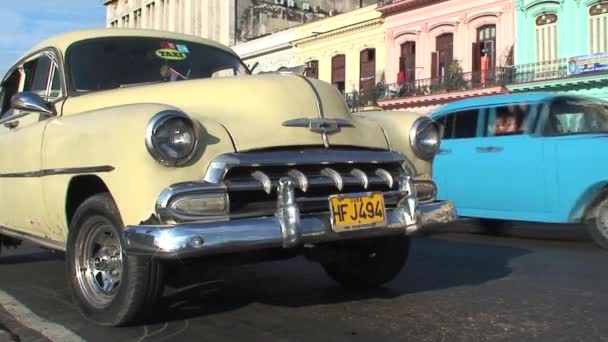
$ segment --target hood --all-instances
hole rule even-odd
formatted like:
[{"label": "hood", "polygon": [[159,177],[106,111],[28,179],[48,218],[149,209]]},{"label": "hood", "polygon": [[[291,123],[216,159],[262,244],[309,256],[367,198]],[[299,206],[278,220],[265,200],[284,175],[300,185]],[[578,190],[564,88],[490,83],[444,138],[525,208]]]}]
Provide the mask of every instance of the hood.
[{"label": "hood", "polygon": [[194,119],[202,120],[213,120],[224,126],[233,139],[238,151],[245,151],[277,147],[298,146],[324,146],[323,134],[313,131],[308,127],[309,119],[319,119],[321,110],[325,118],[337,121],[341,124],[337,131],[327,134],[326,141],[330,147],[355,147],[387,150],[388,146],[384,133],[378,125],[363,118],[357,118],[351,115],[341,93],[328,83],[316,80],[309,80],[293,75],[248,75],[227,78],[192,80],[177,82],[135,86],[93,93],[69,98],[64,105],[63,110],[64,115],[123,105],[138,103],[162,103],[181,109]]}]

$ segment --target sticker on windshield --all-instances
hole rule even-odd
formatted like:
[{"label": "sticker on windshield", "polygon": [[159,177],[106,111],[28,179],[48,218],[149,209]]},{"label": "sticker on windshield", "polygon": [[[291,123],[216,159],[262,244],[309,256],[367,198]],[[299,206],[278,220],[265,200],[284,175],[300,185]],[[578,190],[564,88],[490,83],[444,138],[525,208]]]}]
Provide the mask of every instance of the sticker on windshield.
[{"label": "sticker on windshield", "polygon": [[176,46],[177,50],[183,53],[189,53],[189,51],[186,45],[178,44]]},{"label": "sticker on windshield", "polygon": [[188,54],[174,49],[163,48],[163,49],[156,50],[156,55],[160,58],[168,60],[184,60],[188,58]]}]

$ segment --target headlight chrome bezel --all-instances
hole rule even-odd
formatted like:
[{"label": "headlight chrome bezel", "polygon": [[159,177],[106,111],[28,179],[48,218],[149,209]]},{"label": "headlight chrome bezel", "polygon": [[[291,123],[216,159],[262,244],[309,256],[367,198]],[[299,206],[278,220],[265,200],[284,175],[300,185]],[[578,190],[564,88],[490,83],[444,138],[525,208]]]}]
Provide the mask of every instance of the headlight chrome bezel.
[{"label": "headlight chrome bezel", "polygon": [[[422,159],[428,161],[432,160],[436,154],[440,146],[443,135],[443,130],[442,125],[438,122],[426,116],[422,116],[417,119],[412,126],[410,133],[410,145],[414,153],[417,157]],[[432,153],[427,152],[423,151],[419,144],[420,144],[420,138],[419,140],[420,133],[432,126],[437,132],[438,141]]]},{"label": "headlight chrome bezel", "polygon": [[[176,110],[164,110],[154,115],[150,120],[146,128],[145,139],[145,143],[148,151],[153,158],[162,165],[169,167],[179,167],[189,164],[195,157],[199,148],[199,144],[201,131],[199,125],[183,112]],[[154,136],[158,128],[168,121],[176,118],[181,119],[189,125],[192,130],[194,139],[193,146],[190,152],[186,157],[180,158],[172,158],[162,153],[156,145],[154,141]]]}]

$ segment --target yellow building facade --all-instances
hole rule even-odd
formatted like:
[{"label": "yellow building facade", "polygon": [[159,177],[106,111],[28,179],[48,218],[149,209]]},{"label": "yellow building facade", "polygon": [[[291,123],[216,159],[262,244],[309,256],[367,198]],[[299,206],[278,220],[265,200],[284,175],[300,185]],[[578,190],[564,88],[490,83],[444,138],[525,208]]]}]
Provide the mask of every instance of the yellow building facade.
[{"label": "yellow building facade", "polygon": [[381,13],[376,10],[377,4],[359,9],[293,28],[295,39],[292,43],[296,57],[297,65],[307,65],[306,76],[318,78],[331,83],[345,93],[353,92],[371,94],[376,83],[384,81],[385,47],[383,21]]}]

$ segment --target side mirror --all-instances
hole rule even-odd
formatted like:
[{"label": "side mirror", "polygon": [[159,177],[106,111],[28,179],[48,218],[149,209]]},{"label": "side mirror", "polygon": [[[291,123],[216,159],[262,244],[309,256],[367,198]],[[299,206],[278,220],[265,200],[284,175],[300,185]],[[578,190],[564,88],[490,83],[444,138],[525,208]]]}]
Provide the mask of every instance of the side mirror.
[{"label": "side mirror", "polygon": [[37,113],[43,114],[47,116],[51,116],[55,115],[53,109],[38,95],[32,92],[21,92],[14,95],[11,100],[11,107],[14,109]]}]

